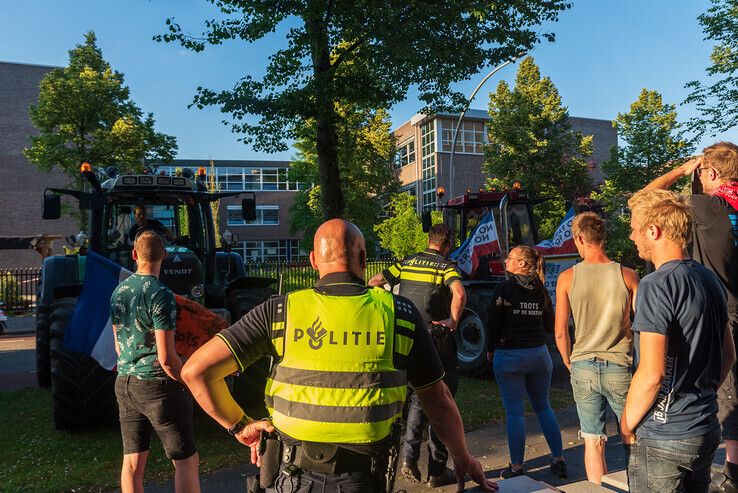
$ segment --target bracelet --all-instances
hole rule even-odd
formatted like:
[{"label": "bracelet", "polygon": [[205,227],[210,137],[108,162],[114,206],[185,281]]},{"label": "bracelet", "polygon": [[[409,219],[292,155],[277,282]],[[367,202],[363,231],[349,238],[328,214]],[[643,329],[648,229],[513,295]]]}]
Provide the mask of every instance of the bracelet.
[{"label": "bracelet", "polygon": [[244,414],[240,420],[231,427],[227,429],[228,433],[234,436],[243,430],[252,420],[245,414]]}]

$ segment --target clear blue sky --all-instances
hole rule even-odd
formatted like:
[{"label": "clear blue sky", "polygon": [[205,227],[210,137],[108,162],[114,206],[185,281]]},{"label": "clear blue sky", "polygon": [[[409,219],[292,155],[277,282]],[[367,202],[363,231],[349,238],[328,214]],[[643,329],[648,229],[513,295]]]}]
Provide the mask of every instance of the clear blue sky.
[{"label": "clear blue sky", "polygon": [[[256,153],[221,124],[222,116],[217,109],[187,109],[198,86],[220,89],[230,88],[245,74],[260,75],[267,57],[283,40],[280,32],[251,45],[233,42],[195,54],[173,44],[155,43],[152,35],[165,32],[164,19],[174,15],[184,28],[199,34],[202,21],[215,13],[213,6],[203,0],[65,0],[0,0],[0,61],[62,66],[67,63],[69,49],[83,40],[83,33],[91,29],[95,31],[104,56],[115,69],[124,73],[134,101],[144,110],[155,114],[158,130],[178,137],[180,159],[289,159],[294,152],[275,154]],[[559,23],[547,27],[557,34],[557,42],[540,44],[532,53],[543,72],[553,80],[572,116],[613,119],[618,112],[626,112],[643,87],[660,91],[667,103],[679,103],[686,97],[685,82],[704,78],[711,46],[705,41],[696,17],[708,7],[709,0],[574,0],[572,9],[564,12]],[[391,109],[393,125],[398,126],[417,112],[421,105],[412,91],[406,100]],[[513,81],[516,67],[506,67],[481,90],[471,107],[485,109],[490,92],[501,78]],[[484,70],[478,76],[457,86],[468,95],[489,70]],[[691,108],[679,106],[680,119],[685,120],[693,113]],[[720,136],[736,141],[735,131]]]}]

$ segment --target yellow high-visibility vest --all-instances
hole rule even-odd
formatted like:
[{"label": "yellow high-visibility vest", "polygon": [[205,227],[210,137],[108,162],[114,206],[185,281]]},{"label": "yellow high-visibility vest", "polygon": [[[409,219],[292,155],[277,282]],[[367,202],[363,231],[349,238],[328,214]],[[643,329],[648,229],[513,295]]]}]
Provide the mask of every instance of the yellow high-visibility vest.
[{"label": "yellow high-visibility vest", "polygon": [[393,422],[401,416],[407,392],[405,363],[413,343],[414,320],[412,307],[381,288],[368,288],[364,294],[353,296],[333,296],[319,293],[312,289],[301,290],[287,294],[284,306],[278,305],[272,329],[272,341],[280,358],[273,368],[265,390],[267,407],[274,425],[279,431],[298,440],[325,443],[347,443],[356,444],[377,442],[390,434]]}]

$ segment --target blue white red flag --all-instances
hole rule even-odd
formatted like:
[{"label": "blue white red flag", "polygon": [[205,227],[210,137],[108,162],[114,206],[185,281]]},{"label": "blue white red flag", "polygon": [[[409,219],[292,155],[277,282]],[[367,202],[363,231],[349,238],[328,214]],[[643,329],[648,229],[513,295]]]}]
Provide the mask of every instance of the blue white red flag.
[{"label": "blue white red flag", "polygon": [[575,213],[573,206],[566,214],[554,234],[553,238],[540,242],[535,248],[544,255],[572,254],[577,252],[572,233],[572,224]]},{"label": "blue white red flag", "polygon": [[88,251],[86,259],[86,268],[85,277],[81,293],[65,334],[64,347],[92,357],[105,369],[111,370],[117,365],[117,355],[115,350],[110,311],[110,301],[113,292],[120,282],[130,276],[131,272],[119,265],[99,255],[92,251]]},{"label": "blue white red flag", "polygon": [[464,243],[458,249],[451,253],[450,257],[457,262],[457,267],[469,275],[473,275],[479,264],[479,259],[483,256],[499,250],[499,241],[494,216],[491,211],[483,215],[479,223]]}]

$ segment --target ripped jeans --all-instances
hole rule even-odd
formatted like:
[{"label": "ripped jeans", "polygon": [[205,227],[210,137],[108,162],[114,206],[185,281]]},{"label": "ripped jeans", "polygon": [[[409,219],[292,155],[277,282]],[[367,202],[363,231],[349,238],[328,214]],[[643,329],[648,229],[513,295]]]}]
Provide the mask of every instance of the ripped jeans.
[{"label": "ripped jeans", "polygon": [[586,438],[607,439],[605,427],[606,419],[606,407],[608,403],[619,421],[623,411],[631,378],[631,373],[628,367],[597,358],[591,358],[572,362],[571,375],[571,383],[580,423],[580,436]]}]

